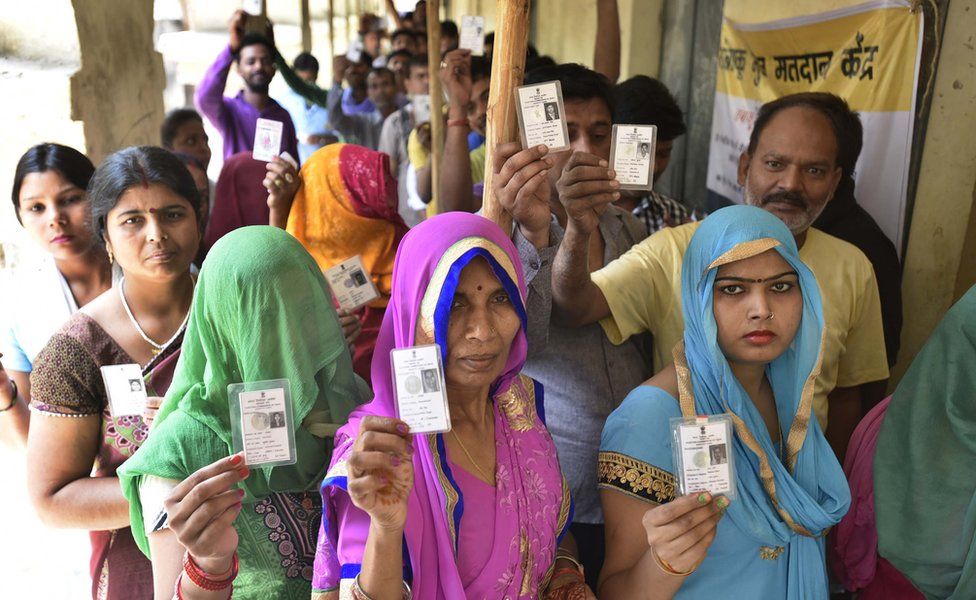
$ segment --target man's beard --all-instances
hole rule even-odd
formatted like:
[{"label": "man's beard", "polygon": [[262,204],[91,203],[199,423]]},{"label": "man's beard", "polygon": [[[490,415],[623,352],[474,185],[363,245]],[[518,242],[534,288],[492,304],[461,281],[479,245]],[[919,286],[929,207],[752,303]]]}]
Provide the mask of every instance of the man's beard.
[{"label": "man's beard", "polygon": [[794,235],[802,233],[808,229],[823,210],[825,204],[818,210],[811,210],[811,204],[803,195],[796,192],[787,191],[773,192],[759,198],[750,191],[747,178],[745,189],[745,203],[749,205],[754,206],[768,210],[768,205],[774,202],[791,205],[797,208],[801,212],[784,215],[778,212],[768,211],[782,220]]},{"label": "man's beard", "polygon": [[254,83],[249,79],[245,80],[245,84],[248,89],[251,93],[260,94],[268,94],[269,90],[269,82],[264,82]]}]

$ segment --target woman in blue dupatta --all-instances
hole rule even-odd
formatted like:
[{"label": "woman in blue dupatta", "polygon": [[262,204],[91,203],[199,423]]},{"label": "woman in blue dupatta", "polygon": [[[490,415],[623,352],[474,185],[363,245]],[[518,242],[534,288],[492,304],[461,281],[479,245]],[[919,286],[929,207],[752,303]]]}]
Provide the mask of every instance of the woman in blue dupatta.
[{"label": "woman in blue dupatta", "polygon": [[[846,513],[851,497],[841,468],[812,413],[813,386],[820,367],[824,323],[817,280],[799,258],[793,236],[779,219],[756,207],[734,206],[712,213],[695,234],[684,258],[682,273],[683,309],[686,326],[683,341],[674,348],[674,362],[630,394],[607,421],[601,441],[599,477],[607,531],[607,553],[599,589],[599,598],[757,598],[816,599],[829,597],[823,535]],[[699,493],[678,496],[670,439],[670,419],[674,417],[730,413],[735,428],[730,450],[735,464],[736,500]]]}]

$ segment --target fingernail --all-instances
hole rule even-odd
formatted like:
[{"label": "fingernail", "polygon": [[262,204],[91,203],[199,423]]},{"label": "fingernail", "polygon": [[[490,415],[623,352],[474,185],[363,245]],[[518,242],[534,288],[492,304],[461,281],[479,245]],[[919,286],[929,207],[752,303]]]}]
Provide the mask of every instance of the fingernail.
[{"label": "fingernail", "polygon": [[397,424],[396,429],[400,434],[405,435],[409,432],[409,428],[406,424],[401,422]]},{"label": "fingernail", "polygon": [[707,493],[700,493],[697,498],[698,502],[703,505],[707,503],[709,499]]},{"label": "fingernail", "polygon": [[719,508],[724,510],[724,509],[728,507],[729,503],[727,499],[723,497],[721,497],[717,499],[716,503]]},{"label": "fingernail", "polygon": [[236,454],[230,458],[230,464],[233,465],[237,465],[242,461],[242,457],[240,454]]},{"label": "fingernail", "polygon": [[245,466],[238,469],[238,473],[242,479],[246,479],[249,475],[249,469]]},{"label": "fingernail", "polygon": [[608,175],[611,179],[615,177],[616,174],[614,170],[609,170],[608,173]]},{"label": "fingernail", "polygon": [[605,160],[601,160],[599,164],[600,164],[601,167],[608,167],[609,165],[609,163]]},{"label": "fingernail", "polygon": [[412,456],[412,455],[414,452],[414,447],[411,445],[410,444],[407,448],[407,453]]},{"label": "fingernail", "polygon": [[619,187],[620,183],[616,180],[612,180],[610,183],[611,187],[615,187],[613,188]]},{"label": "fingernail", "polygon": [[621,195],[620,194],[619,192],[614,192],[612,195],[613,199],[615,200],[619,199]]},{"label": "fingernail", "polygon": [[538,146],[538,151],[540,152],[544,152],[547,150],[547,146],[543,144]]},{"label": "fingernail", "polygon": [[400,460],[398,456],[394,455],[392,456],[391,457],[391,463],[393,467],[398,467],[400,463]]},{"label": "fingernail", "polygon": [[245,494],[245,490],[243,489],[238,489],[237,491],[239,498],[243,498]]}]

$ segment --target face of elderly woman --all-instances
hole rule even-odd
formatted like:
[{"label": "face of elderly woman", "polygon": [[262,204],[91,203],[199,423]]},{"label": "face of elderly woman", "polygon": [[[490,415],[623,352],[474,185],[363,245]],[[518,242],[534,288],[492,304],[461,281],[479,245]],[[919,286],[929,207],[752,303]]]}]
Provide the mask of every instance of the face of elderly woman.
[{"label": "face of elderly woman", "polygon": [[802,315],[802,297],[796,272],[774,249],[755,256],[719,267],[713,289],[713,310],[717,325],[719,346],[730,363],[765,364],[780,356],[790,345],[798,329]]},{"label": "face of elderly woman", "polygon": [[479,257],[471,261],[462,271],[452,304],[448,330],[448,355],[445,373],[447,385],[454,388],[484,388],[490,386],[502,372],[506,364],[511,346],[520,328],[520,320],[510,298],[486,260]]}]

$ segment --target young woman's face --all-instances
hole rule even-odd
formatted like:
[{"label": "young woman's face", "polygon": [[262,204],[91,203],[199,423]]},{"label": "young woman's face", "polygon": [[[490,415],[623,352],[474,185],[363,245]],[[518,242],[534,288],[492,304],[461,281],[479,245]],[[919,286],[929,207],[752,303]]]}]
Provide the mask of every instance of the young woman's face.
[{"label": "young woman's face", "polygon": [[136,186],[127,190],[106,217],[106,229],[107,245],[126,275],[160,281],[168,281],[184,275],[189,269],[191,262],[197,253],[201,237],[198,219],[190,202],[162,184],[151,184],[147,187]]},{"label": "young woman's face", "polygon": [[481,388],[489,386],[500,376],[505,367],[512,344],[521,326],[519,317],[510,298],[486,260],[480,257],[474,259],[462,270],[451,308],[448,330],[448,356],[445,368],[445,376],[448,386],[458,388]]},{"label": "young woman's face", "polygon": [[77,187],[55,170],[48,171],[31,173],[24,177],[19,194],[19,215],[25,229],[36,243],[59,260],[70,259],[91,250],[95,244],[90,223],[90,206],[85,190]]},{"label": "young woman's face", "polygon": [[798,329],[802,316],[803,302],[797,273],[774,249],[755,256],[719,267],[713,288],[713,310],[717,325],[719,346],[730,363],[765,364],[780,356],[790,345]]}]

